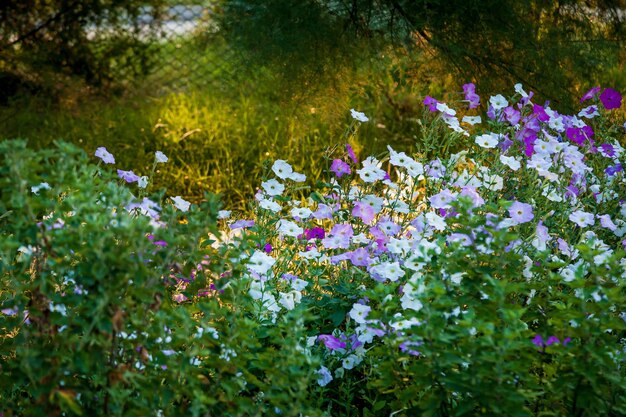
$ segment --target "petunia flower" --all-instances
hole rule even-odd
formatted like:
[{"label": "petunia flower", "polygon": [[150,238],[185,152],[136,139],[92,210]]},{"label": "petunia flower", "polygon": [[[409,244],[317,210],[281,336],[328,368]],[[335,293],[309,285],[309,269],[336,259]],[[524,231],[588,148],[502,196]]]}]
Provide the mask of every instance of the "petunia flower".
[{"label": "petunia flower", "polygon": [[176,197],[171,197],[169,198],[173,201],[176,208],[184,212],[186,212],[189,210],[191,203],[185,200],[182,197],[178,196],[174,196]]},{"label": "petunia flower", "polygon": [[525,223],[531,221],[534,217],[533,211],[533,207],[529,204],[516,201],[509,207],[508,211],[511,218],[513,220],[518,224]]},{"label": "petunia flower", "polygon": [[109,164],[115,164],[115,160],[112,154],[107,151],[105,147],[98,147],[95,152],[95,156],[101,159],[104,163]]},{"label": "petunia flower", "polygon": [[622,99],[621,94],[617,91],[611,88],[606,88],[599,96],[601,102],[607,110],[616,109],[620,108]]},{"label": "petunia flower", "polygon": [[351,170],[349,165],[345,162],[340,159],[334,159],[331,165],[331,166],[330,170],[338,177],[336,178],[340,178],[344,175],[348,175],[351,174]]},{"label": "petunia flower", "polygon": [[157,163],[165,163],[168,161],[168,157],[162,152],[160,151],[156,151],[155,154],[155,158]]},{"label": "petunia flower", "polygon": [[346,342],[342,341],[338,338],[332,335],[328,334],[320,334],[317,339],[321,341],[326,347],[327,348],[331,350],[344,349],[346,348]]},{"label": "petunia flower", "polygon": [[350,110],[352,118],[360,122],[368,122],[369,120],[369,118],[362,112],[357,111],[354,109],[352,109]]},{"label": "petunia flower", "polygon": [[123,179],[128,183],[138,182],[141,178],[132,171],[126,171],[118,169],[117,172],[118,176]]}]

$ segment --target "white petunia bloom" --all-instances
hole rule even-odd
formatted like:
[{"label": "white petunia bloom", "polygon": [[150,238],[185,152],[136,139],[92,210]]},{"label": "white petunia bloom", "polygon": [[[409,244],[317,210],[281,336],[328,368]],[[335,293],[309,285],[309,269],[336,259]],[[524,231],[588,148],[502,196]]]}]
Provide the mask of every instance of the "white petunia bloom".
[{"label": "white petunia bloom", "polygon": [[174,197],[170,197],[174,202],[175,207],[180,210],[184,212],[186,212],[189,210],[191,203],[185,200],[181,197],[180,196],[176,196]]},{"label": "white petunia bloom", "polygon": [[300,292],[294,290],[287,293],[280,292],[279,304],[283,306],[286,310],[293,310],[295,307],[295,305],[300,303],[302,297]]},{"label": "white petunia bloom", "polygon": [[471,125],[480,124],[482,121],[481,116],[464,116],[461,121],[464,123],[470,124]]},{"label": "white petunia bloom", "polygon": [[593,225],[595,221],[594,216],[592,213],[585,212],[581,210],[570,213],[569,220],[575,223],[580,227],[584,227]]},{"label": "white petunia bloom", "polygon": [[274,179],[269,179],[271,180],[266,181],[261,184],[263,188],[267,195],[272,196],[277,196],[282,194],[285,188],[285,186],[281,183]]},{"label": "white petunia bloom", "polygon": [[370,311],[371,311],[371,307],[361,304],[355,303],[349,313],[349,316],[357,323],[361,324],[366,323],[366,318]]},{"label": "white petunia bloom", "polygon": [[265,253],[261,251],[256,250],[250,258],[247,263],[248,269],[261,275],[265,275],[272,267],[275,264],[276,260],[270,256]]},{"label": "white petunia bloom", "polygon": [[162,152],[160,151],[156,151],[155,154],[155,158],[157,163],[165,163],[168,161],[168,157]]},{"label": "white petunia bloom", "polygon": [[362,122],[368,122],[369,120],[369,118],[362,112],[356,111],[355,109],[351,109],[350,112],[351,112],[351,116],[356,120]]},{"label": "white petunia bloom", "polygon": [[272,212],[277,213],[281,211],[282,207],[276,202],[271,199],[263,199],[259,201],[259,206],[264,209],[272,211]]},{"label": "white petunia bloom", "polygon": [[309,218],[312,214],[312,212],[309,208],[305,207],[301,208],[293,208],[290,213],[292,217],[296,218],[305,219]]},{"label": "white petunia bloom", "polygon": [[509,157],[501,154],[499,158],[501,162],[502,163],[507,166],[514,171],[517,171],[521,166],[519,159],[520,158],[513,157]]},{"label": "white petunia bloom", "polygon": [[293,169],[291,165],[285,161],[280,159],[275,161],[272,167],[273,172],[281,179],[288,179],[293,172]]},{"label": "white petunia bloom", "polygon": [[277,225],[277,229],[279,234],[293,237],[297,237],[303,234],[303,228],[294,222],[284,219],[280,219]]},{"label": "white petunia bloom", "polygon": [[483,148],[492,149],[490,148],[494,148],[498,145],[499,139],[498,141],[498,136],[492,133],[488,134],[486,134],[480,135],[475,138],[475,143],[482,147]]},{"label": "white petunia bloom", "polygon": [[508,106],[509,104],[507,100],[500,94],[498,94],[498,95],[490,97],[490,103],[494,110],[497,111],[502,109]]},{"label": "white petunia bloom", "polygon": [[357,170],[357,172],[363,181],[367,183],[372,183],[379,180],[383,180],[386,176],[386,172],[379,167],[380,163],[375,157],[369,156],[363,163],[363,168]]},{"label": "white petunia bloom", "polygon": [[51,189],[48,183],[47,182],[43,182],[39,184],[31,187],[31,192],[32,192],[37,195],[38,195],[38,192],[43,189],[49,190]]}]

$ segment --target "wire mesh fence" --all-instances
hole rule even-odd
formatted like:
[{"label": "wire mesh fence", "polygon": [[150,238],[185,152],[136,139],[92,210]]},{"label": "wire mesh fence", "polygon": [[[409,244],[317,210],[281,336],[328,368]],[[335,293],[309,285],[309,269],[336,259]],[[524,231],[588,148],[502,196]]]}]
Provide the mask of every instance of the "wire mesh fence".
[{"label": "wire mesh fence", "polygon": [[216,15],[215,0],[150,0],[129,2],[115,10],[89,11],[90,3],[98,4],[96,0],[53,1],[44,9],[27,9],[17,0],[9,0],[0,6],[0,41],[0,96],[8,96],[10,84],[28,82],[39,83],[53,80],[60,75],[78,76],[91,85],[116,84],[130,87],[139,86],[151,88],[156,92],[160,91],[227,86],[235,72],[233,65],[235,54],[225,43],[220,35]]}]

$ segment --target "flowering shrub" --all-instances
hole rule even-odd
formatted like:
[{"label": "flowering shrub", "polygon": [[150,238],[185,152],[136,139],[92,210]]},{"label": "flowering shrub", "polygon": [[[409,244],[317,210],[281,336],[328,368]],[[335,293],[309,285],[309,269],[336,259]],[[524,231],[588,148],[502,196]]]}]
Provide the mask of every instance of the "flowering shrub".
[{"label": "flowering shrub", "polygon": [[[317,184],[303,200],[306,178],[283,159],[274,162],[257,194],[251,217],[235,220],[213,200],[199,208],[176,196],[159,203],[145,197],[151,178],[120,170],[115,184],[105,166],[88,165],[78,151],[62,144],[60,151],[34,154],[21,143],[3,143],[1,221],[6,241],[1,244],[3,336],[2,395],[5,415],[42,412],[181,415],[479,415],[626,415],[625,341],[626,321],[626,217],[623,126],[614,122],[610,110],[621,107],[621,95],[612,89],[593,89],[582,98],[586,106],[575,116],[562,115],[547,105],[539,105],[517,84],[513,97],[491,96],[485,115],[476,114],[482,101],[471,84],[463,86],[468,112],[461,117],[449,106],[428,96],[424,103],[449,129],[461,152],[428,161],[389,148],[389,154],[358,159],[351,147],[327,161],[329,181]],[[102,147],[95,154],[105,163],[116,162]],[[370,119],[354,109],[355,128]],[[136,182],[139,198],[125,187]],[[161,153],[154,164],[168,162]]]}]

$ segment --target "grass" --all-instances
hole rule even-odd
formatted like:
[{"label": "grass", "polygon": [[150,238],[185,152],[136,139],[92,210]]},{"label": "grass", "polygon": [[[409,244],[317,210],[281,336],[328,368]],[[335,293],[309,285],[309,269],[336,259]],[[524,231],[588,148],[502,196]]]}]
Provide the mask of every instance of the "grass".
[{"label": "grass", "polygon": [[[349,109],[354,107],[371,117],[371,121],[361,127],[359,138],[351,142],[355,149],[369,155],[384,151],[389,143],[407,151],[437,152],[437,139],[425,136],[420,122],[422,89],[428,92],[442,88],[440,83],[419,84],[422,79],[408,77],[407,70],[400,61],[393,62],[388,56],[359,69],[338,68],[332,76],[295,85],[273,76],[269,70],[260,68],[252,79],[248,73],[229,77],[235,69],[229,60],[221,65],[223,73],[213,75],[218,82],[221,76],[225,82],[218,85],[214,83],[187,90],[162,90],[164,75],[146,81],[144,88],[136,88],[119,95],[99,95],[74,85],[66,86],[59,97],[24,96],[15,98],[8,106],[0,107],[0,138],[24,138],[35,148],[49,148],[55,141],[61,139],[77,144],[91,154],[100,146],[104,146],[116,156],[116,168],[134,171],[145,176],[151,169],[154,151],[161,150],[171,158],[168,164],[160,165],[154,186],[167,188],[167,195],[180,195],[192,201],[199,201],[205,192],[220,193],[225,207],[246,211],[246,202],[252,199],[270,160],[285,159],[315,182],[326,167],[323,162],[330,149],[345,142],[345,131],[350,122]],[[214,50],[212,55],[202,55],[204,64],[217,57]],[[164,78],[171,79],[182,74],[170,73]]]}]

